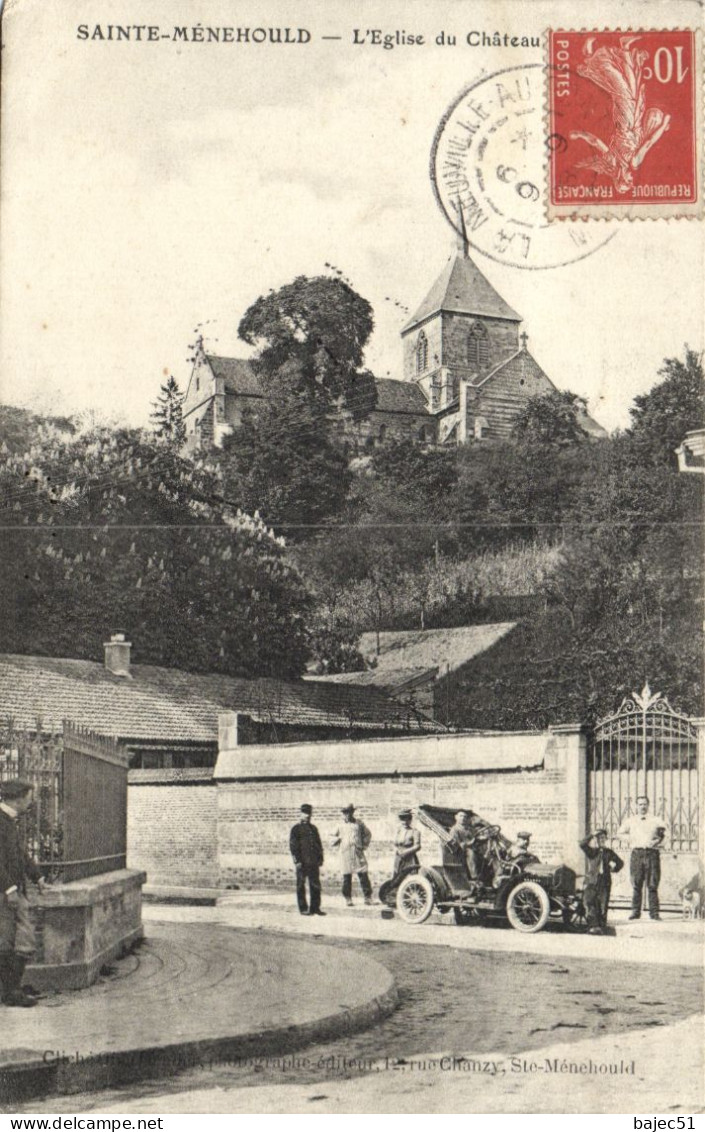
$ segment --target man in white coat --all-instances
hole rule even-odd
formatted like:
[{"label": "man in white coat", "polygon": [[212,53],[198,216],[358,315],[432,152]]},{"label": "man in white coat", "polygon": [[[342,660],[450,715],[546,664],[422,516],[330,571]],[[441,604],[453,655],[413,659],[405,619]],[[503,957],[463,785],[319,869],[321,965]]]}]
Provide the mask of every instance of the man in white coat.
[{"label": "man in white coat", "polygon": [[356,872],[366,905],[373,904],[371,885],[368,874],[368,867],[365,852],[371,841],[371,833],[364,823],[355,817],[355,809],[352,804],[342,808],[343,821],[332,837],[331,846],[340,849],[341,861],[341,869],[343,876],[342,893],[348,906],[352,906],[352,874]]}]

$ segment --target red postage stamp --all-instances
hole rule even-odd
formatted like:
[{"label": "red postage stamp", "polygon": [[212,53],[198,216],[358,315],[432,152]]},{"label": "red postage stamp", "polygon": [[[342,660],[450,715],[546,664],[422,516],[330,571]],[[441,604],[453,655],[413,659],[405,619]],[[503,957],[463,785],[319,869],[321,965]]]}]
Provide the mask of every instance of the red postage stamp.
[{"label": "red postage stamp", "polygon": [[700,146],[701,73],[698,35],[687,30],[550,31],[548,43],[548,219],[595,217],[684,217],[702,214],[702,157]]}]

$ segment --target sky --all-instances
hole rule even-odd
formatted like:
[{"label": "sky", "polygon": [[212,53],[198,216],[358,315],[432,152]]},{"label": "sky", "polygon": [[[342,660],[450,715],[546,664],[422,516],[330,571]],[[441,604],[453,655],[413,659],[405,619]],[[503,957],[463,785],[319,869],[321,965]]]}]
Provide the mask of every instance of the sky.
[{"label": "sky", "polygon": [[[247,357],[249,350],[237,337],[238,321],[256,297],[301,275],[320,274],[332,263],[373,306],[376,326],[366,361],[378,376],[401,377],[400,328],[439,274],[453,248],[454,234],[436,202],[429,175],[430,151],[441,118],[466,87],[505,68],[542,63],[544,48],[471,48],[464,43],[468,30],[540,36],[548,26],[593,26],[627,26],[645,11],[637,4],[476,3],[284,3],[237,5],[217,0],[76,0],[5,0],[0,215],[0,395],[3,401],[45,412],[93,411],[100,417],[144,424],[161,383],[170,372],[184,388],[197,326],[212,353]],[[628,425],[631,398],[653,386],[663,358],[703,347],[703,224],[692,220],[590,221],[591,255],[547,270],[525,271],[473,252],[480,269],[523,319],[533,355],[556,384],[584,396],[597,419],[609,429]],[[308,45],[99,41],[92,32],[119,23],[123,26],[152,24],[169,33],[175,26],[306,27],[313,38]],[[352,43],[354,29],[425,35],[426,44],[385,48]],[[688,0],[671,0],[672,25],[696,25],[699,9]],[[440,30],[457,34],[457,47],[435,45]],[[87,25],[92,38],[78,39],[78,24]],[[598,232],[613,237],[599,248]]]}]

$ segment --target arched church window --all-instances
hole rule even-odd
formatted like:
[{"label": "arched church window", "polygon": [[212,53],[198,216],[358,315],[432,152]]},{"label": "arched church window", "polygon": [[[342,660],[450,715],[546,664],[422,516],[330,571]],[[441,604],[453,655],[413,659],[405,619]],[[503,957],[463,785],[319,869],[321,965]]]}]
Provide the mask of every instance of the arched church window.
[{"label": "arched church window", "polygon": [[485,367],[489,361],[489,342],[486,328],[480,323],[474,323],[469,332],[467,345],[468,355],[468,364],[480,368]]},{"label": "arched church window", "polygon": [[419,374],[424,372],[428,366],[428,342],[425,334],[422,330],[417,340],[416,353],[416,372]]},{"label": "arched church window", "polygon": [[379,441],[382,445],[386,439],[387,427],[385,424],[381,424],[379,430]]}]

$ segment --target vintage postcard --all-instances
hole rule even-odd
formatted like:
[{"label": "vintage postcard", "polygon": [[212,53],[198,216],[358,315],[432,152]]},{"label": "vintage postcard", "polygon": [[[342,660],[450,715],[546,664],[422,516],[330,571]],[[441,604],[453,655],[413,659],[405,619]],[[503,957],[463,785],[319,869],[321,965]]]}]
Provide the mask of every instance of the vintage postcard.
[{"label": "vintage postcard", "polygon": [[686,1131],[703,1108],[703,757],[703,498],[705,458],[702,6],[694,0],[510,0],[235,4],[230,0],[6,0],[2,9],[0,177],[0,1112],[139,1115],[145,1121],[182,1114],[669,1114]]}]

